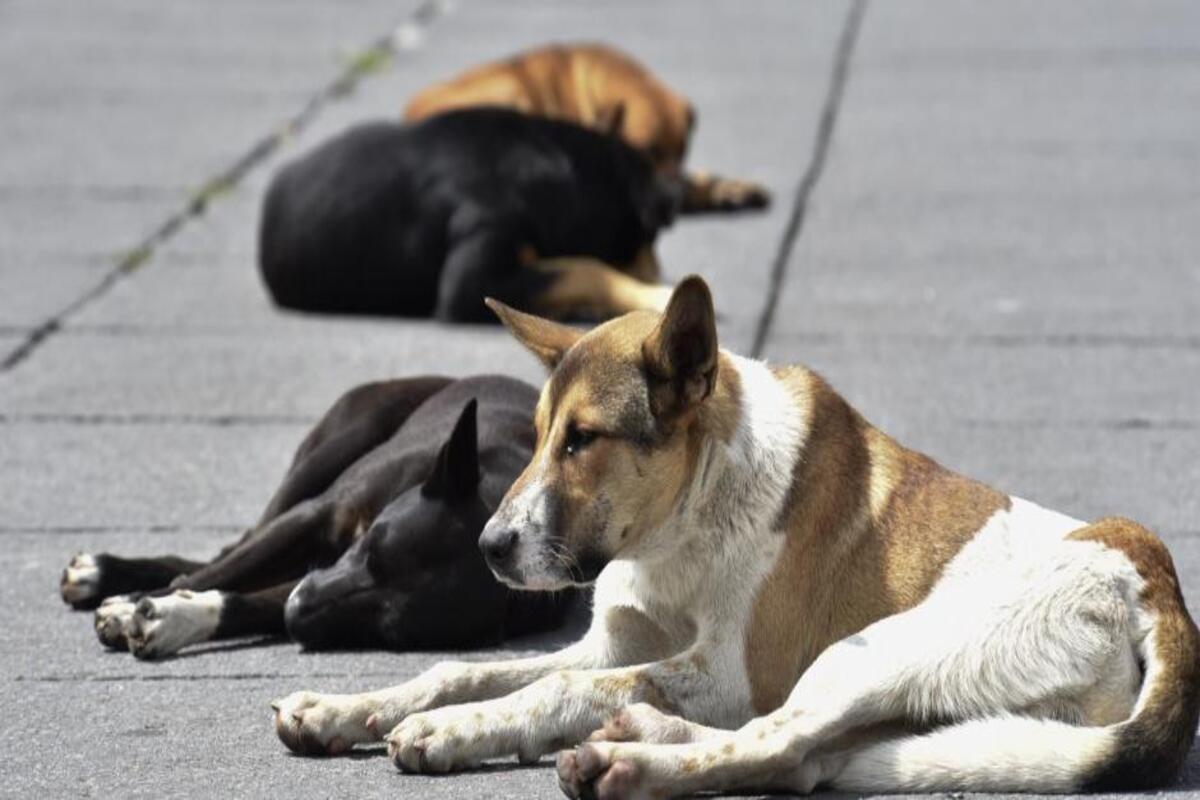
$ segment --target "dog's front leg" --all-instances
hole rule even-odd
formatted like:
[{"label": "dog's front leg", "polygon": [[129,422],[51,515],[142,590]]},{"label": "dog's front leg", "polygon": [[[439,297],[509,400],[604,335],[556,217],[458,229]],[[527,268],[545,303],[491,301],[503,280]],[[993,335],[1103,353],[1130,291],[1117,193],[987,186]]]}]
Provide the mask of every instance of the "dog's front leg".
[{"label": "dog's front leg", "polygon": [[601,666],[611,663],[611,649],[586,638],[562,651],[526,659],[482,663],[442,662],[406,683],[381,690],[359,694],[323,694],[305,691],[297,692],[272,703],[277,734],[287,747],[295,752],[314,755],[343,753],[355,744],[378,741],[409,715],[447,705],[495,698],[529,685],[549,674],[563,670]]},{"label": "dog's front leg", "polygon": [[557,671],[510,695],[489,701],[450,706],[408,716],[387,736],[390,757],[399,768],[419,772],[442,772],[476,766],[486,759],[516,754],[523,763],[533,762],[546,753],[578,743],[620,709],[632,703],[647,703],[694,719],[728,716],[728,701],[706,667],[709,660],[689,653],[660,662],[613,669]]}]

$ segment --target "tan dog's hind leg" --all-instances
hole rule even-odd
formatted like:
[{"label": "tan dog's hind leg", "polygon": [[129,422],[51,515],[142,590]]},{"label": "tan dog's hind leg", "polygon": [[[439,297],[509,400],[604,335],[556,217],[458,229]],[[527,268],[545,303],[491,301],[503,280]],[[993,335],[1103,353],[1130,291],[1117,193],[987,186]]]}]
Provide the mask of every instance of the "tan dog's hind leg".
[{"label": "tan dog's hind leg", "polygon": [[661,267],[653,247],[644,245],[637,253],[633,261],[625,271],[629,275],[636,279],[645,283],[657,285],[661,283]]},{"label": "tan dog's hind leg", "polygon": [[[802,676],[783,707],[734,731],[681,745],[596,740],[559,755],[559,782],[569,797],[629,798],[683,796],[703,791],[781,789],[806,792],[823,782],[855,791],[1074,791],[1082,772],[1104,755],[1109,743],[1101,726],[1119,721],[1132,711],[1139,675],[1130,641],[1133,610],[1125,598],[1137,595],[1138,576],[1123,558],[1083,544],[1057,543],[1007,566],[991,549],[973,544],[975,561],[959,561],[956,574],[919,606],[880,621],[826,649]],[[927,726],[933,721],[954,726],[942,733],[902,737],[898,746],[866,739],[835,755],[823,749],[851,734],[890,722]],[[1021,762],[1022,771],[1004,768]]]},{"label": "tan dog's hind leg", "polygon": [[[538,311],[561,319],[576,316],[604,319],[639,310],[663,311],[672,295],[669,286],[647,284],[597,259],[586,257],[560,257],[540,260],[533,268],[553,276],[551,282],[534,300]],[[639,268],[645,273],[650,268],[644,265]]]},{"label": "tan dog's hind leg", "polygon": [[753,182],[723,177],[704,172],[693,172],[686,175],[682,212],[687,213],[722,212],[766,208],[770,202],[770,192],[764,187]]}]

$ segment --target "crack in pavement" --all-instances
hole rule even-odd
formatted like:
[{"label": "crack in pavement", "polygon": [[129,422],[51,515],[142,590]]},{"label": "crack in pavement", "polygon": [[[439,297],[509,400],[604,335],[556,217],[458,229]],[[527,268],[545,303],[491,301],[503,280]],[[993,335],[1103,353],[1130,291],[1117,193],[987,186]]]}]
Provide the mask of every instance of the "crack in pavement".
[{"label": "crack in pavement", "polygon": [[760,313],[750,354],[754,358],[762,357],[768,334],[773,321],[786,276],[787,268],[796,241],[802,229],[809,202],[824,170],[849,74],[850,63],[867,5],[867,0],[854,0],[850,6],[834,56],[834,62],[829,86],[823,106],[811,157],[797,189],[790,214],[773,261],[764,305]]},{"label": "crack in pavement", "polygon": [[126,253],[90,288],[52,316],[29,331],[23,342],[0,362],[0,373],[8,372],[27,359],[45,342],[63,329],[68,319],[111,290],[113,286],[145,264],[162,244],[169,240],[193,220],[201,216],[216,198],[239,184],[246,174],[283,146],[285,142],[309,126],[327,105],[352,91],[364,77],[402,51],[411,49],[434,20],[448,10],[448,0],[426,0],[403,21],[363,49],[332,81],[316,92],[298,112],[257,141],[230,165],[207,180],[185,205],[170,215],[147,236]]}]

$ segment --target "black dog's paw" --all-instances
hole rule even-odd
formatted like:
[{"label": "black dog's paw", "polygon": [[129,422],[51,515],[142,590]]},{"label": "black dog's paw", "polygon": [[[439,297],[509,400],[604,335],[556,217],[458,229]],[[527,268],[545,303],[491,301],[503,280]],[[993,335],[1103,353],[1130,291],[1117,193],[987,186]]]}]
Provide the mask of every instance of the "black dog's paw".
[{"label": "black dog's paw", "polygon": [[125,638],[129,651],[138,659],[151,660],[173,655],[185,646],[208,640],[217,631],[224,602],[223,594],[216,590],[198,592],[182,589],[159,597],[144,596],[135,604],[132,616],[125,627]]},{"label": "black dog's paw", "polygon": [[134,613],[139,598],[135,595],[118,595],[104,600],[96,610],[94,620],[95,632],[101,644],[107,648],[118,650],[128,650],[127,630]]},{"label": "black dog's paw", "polygon": [[103,564],[98,557],[85,553],[80,553],[74,556],[63,571],[60,580],[60,593],[63,600],[77,610],[96,608],[102,599],[101,588]]}]

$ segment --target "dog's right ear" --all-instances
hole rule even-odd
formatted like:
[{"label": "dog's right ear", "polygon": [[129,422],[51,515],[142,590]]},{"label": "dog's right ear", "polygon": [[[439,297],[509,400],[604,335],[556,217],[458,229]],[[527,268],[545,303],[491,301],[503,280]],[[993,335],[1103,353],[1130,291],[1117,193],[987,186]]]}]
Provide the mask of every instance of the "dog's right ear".
[{"label": "dog's right ear", "polygon": [[575,328],[518,311],[490,297],[484,301],[516,339],[532,353],[550,370],[554,369],[567,351],[581,338],[583,332]]},{"label": "dog's right ear", "polygon": [[715,385],[718,360],[718,348],[714,306],[709,288],[702,278],[692,274],[677,285],[656,328],[643,343],[642,352],[649,383],[651,412],[659,419],[671,419],[698,405],[711,394]]}]

